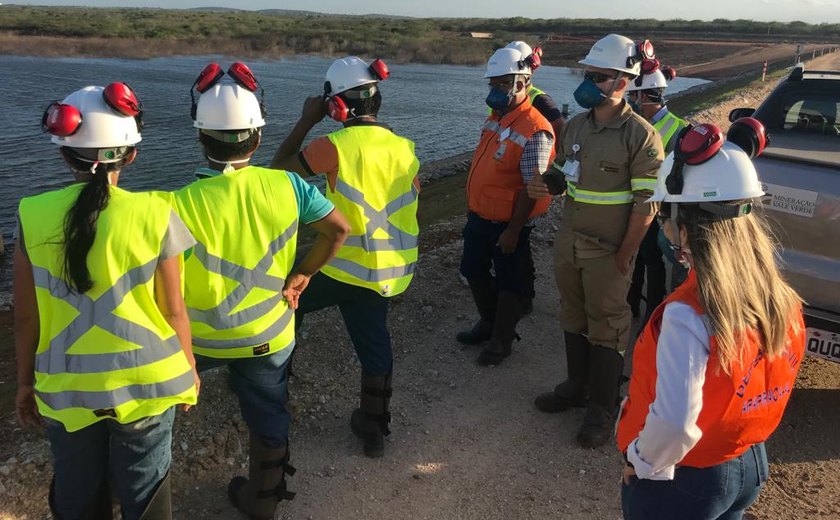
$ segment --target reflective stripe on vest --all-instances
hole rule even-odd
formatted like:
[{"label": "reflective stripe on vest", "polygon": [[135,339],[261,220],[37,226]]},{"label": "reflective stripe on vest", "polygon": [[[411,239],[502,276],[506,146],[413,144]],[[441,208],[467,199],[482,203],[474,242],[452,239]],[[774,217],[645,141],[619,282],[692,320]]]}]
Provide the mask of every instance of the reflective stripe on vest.
[{"label": "reflective stripe on vest", "polygon": [[109,204],[99,214],[96,225],[96,236],[86,260],[94,286],[83,295],[68,290],[62,272],[64,255],[62,235],[65,216],[75,202],[83,185],[74,185],[67,188],[24,199],[20,206],[20,221],[31,263],[39,314],[39,344],[35,354],[35,396],[41,414],[63,424],[68,432],[75,432],[107,417],[124,424],[157,415],[178,403],[195,404],[196,396],[192,370],[175,332],[166,321],[155,300],[154,277],[172,210],[164,197],[155,193],[132,194],[111,186]]},{"label": "reflective stripe on vest", "polygon": [[[576,185],[571,182],[567,182],[567,194],[577,202],[598,205],[616,205],[625,204],[633,202],[633,195],[631,191],[608,192],[599,192],[577,189]],[[654,185],[656,181],[654,178]]]},{"label": "reflective stripe on vest", "polygon": [[511,141],[523,148],[525,147],[528,141],[528,138],[508,128],[502,128],[498,121],[488,119],[483,126],[483,129],[500,134],[502,134],[507,131],[508,135],[507,140]]},{"label": "reflective stripe on vest", "polygon": [[245,358],[270,354],[294,346],[294,314],[283,297],[282,290],[294,262],[298,224],[298,202],[289,175],[283,171],[249,166],[236,171],[199,180],[175,193],[175,201],[179,213],[198,241],[186,263],[186,302],[190,318],[194,350],[198,354],[214,358]]},{"label": "reflective stripe on vest", "polygon": [[326,195],[345,216],[351,227],[350,235],[336,255],[322,270],[325,275],[344,283],[370,289],[383,296],[390,297],[401,293],[408,287],[416,267],[418,227],[416,217],[418,192],[414,182],[419,165],[415,155],[413,143],[380,126],[361,125],[348,127],[328,135],[337,152],[339,163],[338,174],[333,189],[328,189]]},{"label": "reflective stripe on vest", "polygon": [[663,146],[663,149],[668,150],[668,144],[673,137],[684,127],[687,125],[687,122],[677,117],[673,114],[667,111],[662,118],[653,125],[660,135]]}]

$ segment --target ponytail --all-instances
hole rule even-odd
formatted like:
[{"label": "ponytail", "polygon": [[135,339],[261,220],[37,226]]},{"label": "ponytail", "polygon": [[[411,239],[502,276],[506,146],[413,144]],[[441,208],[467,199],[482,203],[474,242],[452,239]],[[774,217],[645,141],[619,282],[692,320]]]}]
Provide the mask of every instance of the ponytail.
[{"label": "ponytail", "polygon": [[66,215],[64,223],[64,256],[63,275],[69,291],[84,294],[94,286],[87,264],[87,257],[93,245],[96,233],[96,226],[99,215],[108,205],[110,196],[108,173],[119,170],[123,164],[123,160],[112,163],[99,163],[91,171],[91,161],[82,158],[81,154],[73,149],[64,146],[61,153],[72,169],[77,172],[91,172],[92,176],[82,189],[75,202]]}]

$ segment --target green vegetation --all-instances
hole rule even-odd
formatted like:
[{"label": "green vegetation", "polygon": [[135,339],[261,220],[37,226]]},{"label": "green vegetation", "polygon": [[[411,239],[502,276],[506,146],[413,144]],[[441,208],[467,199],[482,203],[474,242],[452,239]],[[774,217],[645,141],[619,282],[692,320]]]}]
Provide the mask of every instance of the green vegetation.
[{"label": "green vegetation", "polygon": [[[733,40],[784,40],[835,41],[840,34],[840,24],[807,24],[803,22],[758,22],[747,20],[685,20],[529,19],[521,17],[504,19],[422,19],[376,16],[344,16],[309,13],[193,10],[65,7],[47,7],[0,5],[0,31],[6,35],[69,38],[76,40],[142,40],[148,42],[182,43],[200,53],[211,44],[221,52],[334,55],[339,54],[378,55],[399,61],[464,64],[482,63],[490,52],[513,39],[523,38],[529,41],[571,39],[619,31],[631,37]],[[488,32],[494,34],[492,39],[474,39],[460,36],[467,32]],[[143,53],[142,47],[135,50],[138,55]]]}]

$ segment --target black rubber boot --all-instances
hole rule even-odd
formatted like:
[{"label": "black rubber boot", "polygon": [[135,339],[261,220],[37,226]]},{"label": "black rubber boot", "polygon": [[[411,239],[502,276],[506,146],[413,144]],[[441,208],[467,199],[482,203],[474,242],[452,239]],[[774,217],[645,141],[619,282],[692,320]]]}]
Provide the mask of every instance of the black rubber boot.
[{"label": "black rubber boot", "polygon": [[165,476],[158,485],[144,511],[139,520],[172,520],[171,492],[170,475],[168,471]]},{"label": "black rubber boot", "polygon": [[375,376],[363,372],[361,382],[360,408],[355,409],[351,417],[351,428],[354,434],[362,440],[365,455],[369,457],[382,457],[384,453],[384,437],[390,435],[389,424],[391,419],[389,408],[392,391],[391,374]]},{"label": "black rubber boot", "polygon": [[[113,516],[113,509],[110,488],[107,481],[103,481],[97,494],[79,517],[78,520],[112,520]],[[49,487],[48,502],[50,511],[54,520],[63,520],[63,517],[56,511],[55,504],[55,480],[53,476]]]},{"label": "black rubber boot", "polygon": [[478,364],[483,366],[498,365],[511,354],[511,347],[513,340],[517,338],[516,326],[521,316],[522,300],[520,295],[509,291],[502,291],[498,293],[496,312],[492,335],[490,341],[480,354],[477,360]]},{"label": "black rubber boot", "polygon": [[555,387],[553,391],[540,394],[534,401],[535,406],[541,411],[547,413],[558,413],[573,408],[587,407],[587,387],[589,356],[591,347],[586,337],[581,334],[576,334],[564,331],[565,348],[568,374],[567,379]]},{"label": "black rubber boot", "polygon": [[614,349],[597,345],[592,347],[590,354],[589,373],[589,401],[582,426],[577,435],[577,443],[583,448],[594,448],[602,446],[612,439],[616,412],[619,402],[620,387],[624,366],[624,357]]},{"label": "black rubber boot", "polygon": [[480,317],[479,321],[469,330],[457,333],[456,340],[461,343],[469,345],[475,345],[483,342],[489,340],[492,334],[496,303],[496,296],[494,287],[491,279],[487,278],[485,279],[477,279],[469,281],[469,286]]},{"label": "black rubber boot", "polygon": [[291,500],[295,494],[287,491],[285,477],[294,475],[295,471],[294,467],[289,464],[289,453],[288,446],[277,448],[271,448],[265,445],[253,432],[250,437],[249,458],[249,479],[239,476],[231,480],[228,487],[228,496],[233,505],[241,512],[247,515],[254,520],[273,520],[277,504],[283,500]]}]

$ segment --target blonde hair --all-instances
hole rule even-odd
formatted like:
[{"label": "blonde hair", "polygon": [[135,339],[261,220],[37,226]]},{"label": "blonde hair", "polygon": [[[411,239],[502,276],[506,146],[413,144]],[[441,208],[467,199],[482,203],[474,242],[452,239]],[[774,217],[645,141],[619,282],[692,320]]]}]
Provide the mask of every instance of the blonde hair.
[{"label": "blonde hair", "polygon": [[743,363],[743,335],[751,330],[758,333],[762,351],[770,358],[783,354],[787,348],[788,333],[794,318],[802,310],[802,300],[784,279],[777,264],[777,246],[766,220],[756,213],[736,218],[721,219],[694,206],[680,204],[678,220],[686,228],[693,265],[696,269],[699,298],[717,340],[717,353],[721,367],[729,375],[734,362]]}]

